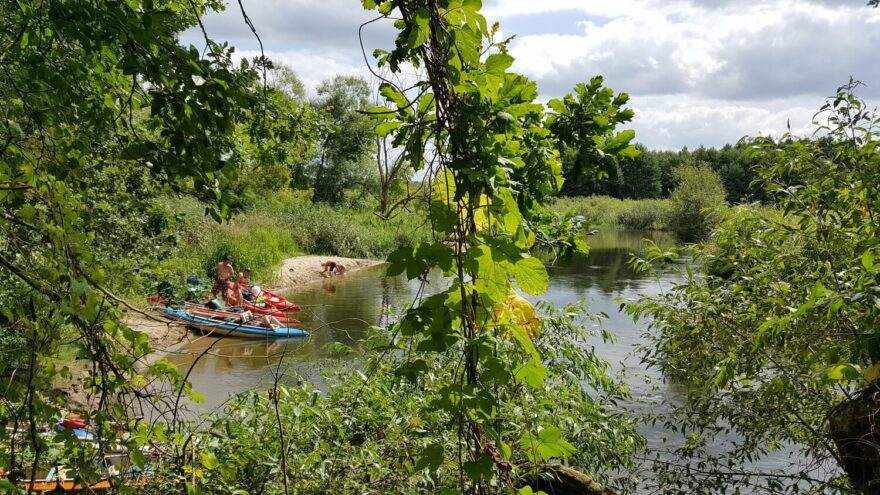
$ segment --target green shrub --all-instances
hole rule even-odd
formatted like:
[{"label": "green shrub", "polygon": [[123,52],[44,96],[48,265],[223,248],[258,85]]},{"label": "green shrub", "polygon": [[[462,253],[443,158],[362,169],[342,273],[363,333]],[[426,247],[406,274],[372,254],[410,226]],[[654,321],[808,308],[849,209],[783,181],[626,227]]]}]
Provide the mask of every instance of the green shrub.
[{"label": "green shrub", "polygon": [[299,249],[295,240],[288,230],[279,225],[275,219],[256,213],[241,214],[227,224],[218,224],[212,220],[203,218],[193,219],[181,225],[181,242],[173,256],[160,265],[159,281],[166,281],[174,285],[180,285],[185,277],[190,274],[195,274],[206,280],[213,278],[215,265],[224,255],[231,255],[234,259],[234,266],[239,270],[247,266],[253,270],[256,277],[263,283],[272,283],[276,278],[278,268],[283,260],[298,253]]},{"label": "green shrub", "polygon": [[553,210],[559,213],[573,212],[584,217],[587,222],[594,226],[644,230],[648,229],[661,230],[665,229],[665,221],[668,216],[669,206],[669,200],[662,199],[623,200],[607,196],[590,196],[588,197],[574,197],[558,198],[552,206]]},{"label": "green shrub", "polygon": [[400,215],[388,221],[381,220],[369,210],[329,206],[325,204],[309,204],[290,205],[283,211],[283,217],[289,220],[289,228],[303,251],[308,253],[370,258],[383,258],[392,251],[404,245],[409,245],[427,239],[428,230],[419,224],[424,215]]},{"label": "green shrub", "polygon": [[703,165],[684,165],[679,167],[674,171],[677,185],[670,197],[670,206],[669,215],[666,223],[669,229],[675,233],[679,240],[686,242],[695,242],[706,238],[718,221],[718,211],[721,207],[726,205],[726,195],[720,175],[707,166]]},{"label": "green shrub", "polygon": [[669,204],[668,200],[647,199],[643,200],[625,200],[622,208],[617,214],[616,223],[622,228],[638,230],[661,229],[665,228],[665,219],[667,218],[669,210]]},{"label": "green shrub", "polygon": [[[400,215],[384,222],[369,209],[350,208],[310,203],[308,195],[298,191],[282,190],[277,193],[250,203],[246,211],[240,213],[227,223],[219,224],[204,216],[200,204],[194,200],[173,198],[167,200],[169,208],[182,214],[177,233],[179,244],[172,254],[160,264],[154,283],[168,282],[173,286],[179,286],[187,275],[195,274],[209,281],[213,276],[216,263],[225,255],[232,255],[236,269],[251,267],[259,282],[270,284],[275,281],[278,268],[285,258],[305,253],[380,259],[399,247],[416,243],[428,239],[429,230],[422,225],[425,215],[415,212]],[[156,287],[144,287],[151,294]]]}]

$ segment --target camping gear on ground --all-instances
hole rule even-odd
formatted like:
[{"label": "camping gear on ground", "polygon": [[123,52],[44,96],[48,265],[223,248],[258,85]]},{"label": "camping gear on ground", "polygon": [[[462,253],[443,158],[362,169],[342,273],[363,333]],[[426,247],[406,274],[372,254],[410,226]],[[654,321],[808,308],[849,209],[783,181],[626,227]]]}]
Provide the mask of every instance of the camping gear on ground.
[{"label": "camping gear on ground", "polygon": [[208,289],[196,275],[189,275],[186,280],[187,300],[193,300],[201,298],[207,291]]}]

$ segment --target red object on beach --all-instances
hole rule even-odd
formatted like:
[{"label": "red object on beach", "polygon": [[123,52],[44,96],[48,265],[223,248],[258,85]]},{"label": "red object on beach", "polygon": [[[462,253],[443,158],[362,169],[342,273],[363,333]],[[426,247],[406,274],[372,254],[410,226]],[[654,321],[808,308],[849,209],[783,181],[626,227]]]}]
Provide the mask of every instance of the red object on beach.
[{"label": "red object on beach", "polygon": [[[264,289],[259,289],[259,295],[267,305],[283,312],[297,312],[301,311],[301,307],[289,301],[283,297]],[[249,290],[249,286],[240,285],[244,293]],[[254,311],[254,309],[245,304],[244,307],[249,310]],[[246,303],[253,305],[252,302],[246,299]],[[275,314],[273,313],[260,313],[263,314]],[[248,294],[245,294],[245,298],[247,298]],[[227,301],[231,304],[232,304],[232,301]]]}]

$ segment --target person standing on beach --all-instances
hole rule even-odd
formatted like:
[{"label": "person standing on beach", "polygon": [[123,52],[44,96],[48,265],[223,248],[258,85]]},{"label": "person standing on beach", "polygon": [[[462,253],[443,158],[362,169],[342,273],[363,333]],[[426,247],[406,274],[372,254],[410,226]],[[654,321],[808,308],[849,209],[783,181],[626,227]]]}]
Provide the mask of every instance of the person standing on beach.
[{"label": "person standing on beach", "polygon": [[211,292],[212,297],[214,297],[219,293],[223,293],[225,294],[229,287],[229,283],[233,281],[235,276],[235,271],[232,265],[232,257],[229,255],[225,255],[217,264],[215,268],[216,280]]}]

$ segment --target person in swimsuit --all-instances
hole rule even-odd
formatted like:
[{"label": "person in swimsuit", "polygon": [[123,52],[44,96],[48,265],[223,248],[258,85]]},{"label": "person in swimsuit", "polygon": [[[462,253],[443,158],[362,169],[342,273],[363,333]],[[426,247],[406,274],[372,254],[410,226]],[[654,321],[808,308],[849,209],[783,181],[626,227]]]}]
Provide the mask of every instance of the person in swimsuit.
[{"label": "person in swimsuit", "polygon": [[215,274],[216,278],[215,283],[212,288],[211,294],[212,298],[219,294],[228,290],[229,283],[233,281],[235,276],[235,271],[232,265],[232,257],[229,255],[225,255],[217,264],[215,268]]},{"label": "person in swimsuit", "polygon": [[321,265],[323,269],[321,273],[322,277],[329,277],[335,275],[343,275],[346,270],[345,266],[332,260],[325,260]]},{"label": "person in swimsuit", "polygon": [[243,288],[247,288],[250,284],[251,270],[248,266],[242,270],[237,280],[238,285]]}]

